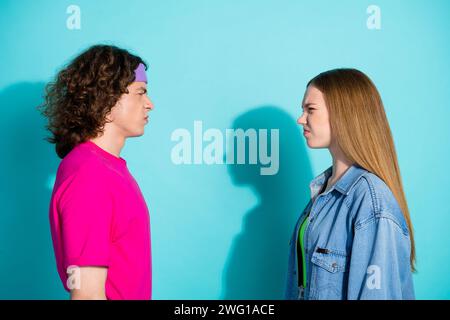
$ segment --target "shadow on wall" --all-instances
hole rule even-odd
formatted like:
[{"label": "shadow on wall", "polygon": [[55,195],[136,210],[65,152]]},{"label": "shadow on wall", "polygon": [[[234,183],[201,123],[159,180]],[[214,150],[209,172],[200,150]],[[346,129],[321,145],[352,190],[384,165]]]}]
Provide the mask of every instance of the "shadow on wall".
[{"label": "shadow on wall", "polygon": [[[284,293],[287,269],[288,251],[288,244],[296,222],[304,206],[308,203],[309,191],[308,187],[313,175],[301,133],[295,119],[278,107],[270,106],[262,106],[254,109],[239,116],[233,123],[233,128],[251,129],[279,129],[279,172],[275,175],[260,175],[260,165],[243,164],[227,166],[234,185],[250,187],[256,194],[258,198],[258,204],[243,215],[244,219],[241,232],[234,238],[224,272],[223,284],[224,290],[222,299],[284,299]],[[248,155],[248,144],[246,150]]]},{"label": "shadow on wall", "polygon": [[35,108],[41,103],[44,90],[44,83],[23,83],[13,84],[0,92],[1,119],[2,155],[0,159],[2,168],[1,193],[2,212],[0,226],[0,299],[65,299],[69,297],[64,290],[57,273],[52,244],[48,216],[48,212],[54,177],[60,160],[55,153],[53,145],[43,139],[48,135],[45,130],[45,120]]}]

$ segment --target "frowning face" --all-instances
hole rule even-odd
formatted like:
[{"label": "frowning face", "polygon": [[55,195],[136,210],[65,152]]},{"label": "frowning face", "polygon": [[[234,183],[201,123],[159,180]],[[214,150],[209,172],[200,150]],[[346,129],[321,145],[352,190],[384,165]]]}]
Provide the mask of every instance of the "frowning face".
[{"label": "frowning face", "polygon": [[310,148],[329,148],[331,141],[331,131],[329,119],[329,115],[322,92],[312,85],[309,85],[306,90],[303,100],[302,105],[303,112],[296,122],[301,125],[302,124],[304,137],[306,138],[307,144]]},{"label": "frowning face", "polygon": [[126,138],[140,136],[144,134],[144,128],[148,121],[148,112],[154,109],[153,103],[152,103],[147,94],[147,84],[144,82],[134,82],[127,87],[129,93],[122,94],[119,100],[113,108],[107,118],[111,121],[111,124],[116,132]]}]

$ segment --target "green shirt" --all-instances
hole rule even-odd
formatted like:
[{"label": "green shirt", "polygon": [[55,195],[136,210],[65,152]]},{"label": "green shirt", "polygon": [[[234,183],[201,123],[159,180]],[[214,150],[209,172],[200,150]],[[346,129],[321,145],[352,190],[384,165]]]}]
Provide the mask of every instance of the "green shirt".
[{"label": "green shirt", "polygon": [[[306,286],[306,280],[307,276],[306,267],[305,245],[304,240],[305,236],[305,232],[307,228],[309,220],[308,221],[309,214],[310,213],[308,213],[303,220],[301,224],[299,229],[298,242],[300,249],[300,251],[298,251],[299,269],[299,271],[301,266],[301,268],[302,272],[301,276],[299,273],[299,281],[301,285],[305,288]],[[318,194],[321,194],[326,188],[328,181],[326,181]],[[317,195],[313,200],[314,203],[317,198]],[[302,281],[300,281],[300,277],[302,277]],[[300,259],[301,261],[301,265],[300,264]]]},{"label": "green shirt", "polygon": [[304,241],[304,234],[308,224],[308,219],[309,215],[306,215],[299,229],[299,233],[298,240],[301,251],[302,275],[299,275],[299,277],[302,276],[302,285],[305,289],[306,285],[306,269]]}]

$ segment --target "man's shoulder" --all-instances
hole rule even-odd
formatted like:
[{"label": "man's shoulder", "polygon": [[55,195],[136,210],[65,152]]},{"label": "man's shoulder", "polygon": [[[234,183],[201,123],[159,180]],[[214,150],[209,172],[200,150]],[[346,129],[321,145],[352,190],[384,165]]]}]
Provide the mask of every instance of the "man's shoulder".
[{"label": "man's shoulder", "polygon": [[57,182],[62,182],[66,180],[75,178],[91,180],[93,182],[100,182],[100,178],[106,178],[111,175],[111,171],[101,158],[87,149],[77,146],[66,155],[59,165],[57,175]]}]

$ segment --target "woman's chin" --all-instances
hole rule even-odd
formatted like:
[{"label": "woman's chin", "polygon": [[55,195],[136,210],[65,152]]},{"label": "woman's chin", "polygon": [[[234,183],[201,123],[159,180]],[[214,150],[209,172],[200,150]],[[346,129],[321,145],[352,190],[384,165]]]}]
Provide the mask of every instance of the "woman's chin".
[{"label": "woman's chin", "polygon": [[329,147],[325,145],[326,144],[320,143],[316,143],[318,142],[313,141],[310,139],[311,140],[307,140],[307,144],[309,148],[314,149],[321,149]]}]

